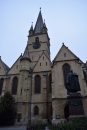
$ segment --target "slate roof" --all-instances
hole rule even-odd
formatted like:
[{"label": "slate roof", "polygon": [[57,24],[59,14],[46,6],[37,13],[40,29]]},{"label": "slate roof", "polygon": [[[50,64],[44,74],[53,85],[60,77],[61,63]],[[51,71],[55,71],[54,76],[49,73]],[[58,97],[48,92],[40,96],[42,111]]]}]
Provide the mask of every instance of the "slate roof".
[{"label": "slate roof", "polygon": [[10,68],[3,62],[1,58],[0,59],[1,63],[6,73],[7,72],[8,72]]},{"label": "slate roof", "polygon": [[37,20],[34,30],[34,32],[35,34],[40,33],[43,27],[43,20],[41,12],[41,10],[40,10]]}]

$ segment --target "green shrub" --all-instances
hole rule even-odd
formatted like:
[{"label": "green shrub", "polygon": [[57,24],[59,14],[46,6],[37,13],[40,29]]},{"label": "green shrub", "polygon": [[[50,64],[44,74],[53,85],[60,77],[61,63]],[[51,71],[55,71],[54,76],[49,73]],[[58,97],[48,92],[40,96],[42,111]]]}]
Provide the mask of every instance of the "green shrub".
[{"label": "green shrub", "polygon": [[33,126],[33,130],[45,130],[46,125],[49,129],[50,130],[87,130],[87,118],[76,118],[74,119],[73,119],[68,122],[63,123],[55,125],[49,124],[38,124]]},{"label": "green shrub", "polygon": [[0,98],[0,126],[4,126],[13,125],[15,123],[16,113],[15,101],[11,94],[8,92],[6,92],[5,95]]}]

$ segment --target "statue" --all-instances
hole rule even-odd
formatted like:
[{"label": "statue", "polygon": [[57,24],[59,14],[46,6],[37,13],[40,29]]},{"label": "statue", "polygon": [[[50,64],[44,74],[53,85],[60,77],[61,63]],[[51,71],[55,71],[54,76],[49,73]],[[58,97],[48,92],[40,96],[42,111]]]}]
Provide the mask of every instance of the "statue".
[{"label": "statue", "polygon": [[74,74],[73,71],[70,71],[67,76],[66,87],[68,91],[69,92],[73,93],[81,90],[80,89],[80,88],[78,76],[75,72]]}]

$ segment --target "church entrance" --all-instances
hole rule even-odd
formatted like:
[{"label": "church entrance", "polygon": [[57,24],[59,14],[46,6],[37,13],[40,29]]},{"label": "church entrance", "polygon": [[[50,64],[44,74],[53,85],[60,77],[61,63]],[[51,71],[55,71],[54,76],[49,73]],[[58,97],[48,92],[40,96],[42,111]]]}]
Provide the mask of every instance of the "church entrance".
[{"label": "church entrance", "polygon": [[68,120],[69,116],[69,105],[70,104],[66,103],[64,109],[64,115],[66,120]]}]

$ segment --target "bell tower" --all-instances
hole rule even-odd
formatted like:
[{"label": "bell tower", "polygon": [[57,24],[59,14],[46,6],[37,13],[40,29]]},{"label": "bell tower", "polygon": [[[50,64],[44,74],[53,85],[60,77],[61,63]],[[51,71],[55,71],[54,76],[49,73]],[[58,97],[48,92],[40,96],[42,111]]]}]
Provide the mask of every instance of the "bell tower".
[{"label": "bell tower", "polygon": [[[28,62],[24,58],[21,62],[24,66],[25,62],[25,60],[28,68],[28,64],[31,65],[32,74],[31,74],[28,82],[29,90],[30,93],[27,94],[31,94],[29,99],[32,99],[29,101],[31,105],[30,106],[30,116],[28,117],[32,118],[31,120],[35,119],[36,120],[40,118],[44,119],[48,119],[49,116],[50,118],[49,109],[51,106],[51,94],[50,87],[51,89],[50,81],[51,69],[50,52],[50,40],[48,35],[47,28],[45,22],[45,20],[43,21],[41,10],[41,8],[36,22],[35,27],[33,27],[33,22],[30,28],[28,38],[27,45],[24,52],[23,57],[23,58],[26,57],[26,58],[31,60],[31,63]],[[35,110],[38,109],[38,113],[35,113]],[[24,75],[24,71],[25,70],[21,71]],[[27,71],[25,72],[27,76],[28,77]],[[25,82],[22,79],[23,83]],[[27,82],[26,83],[27,85]]]},{"label": "bell tower", "polygon": [[28,39],[26,48],[24,54],[24,56],[26,56],[30,58],[34,66],[43,52],[44,52],[46,56],[50,59],[50,40],[48,35],[47,28],[45,22],[45,20],[43,21],[41,10],[41,7],[40,9],[40,13],[39,11],[38,17],[34,28],[33,26],[33,22],[32,24],[29,31]]}]

